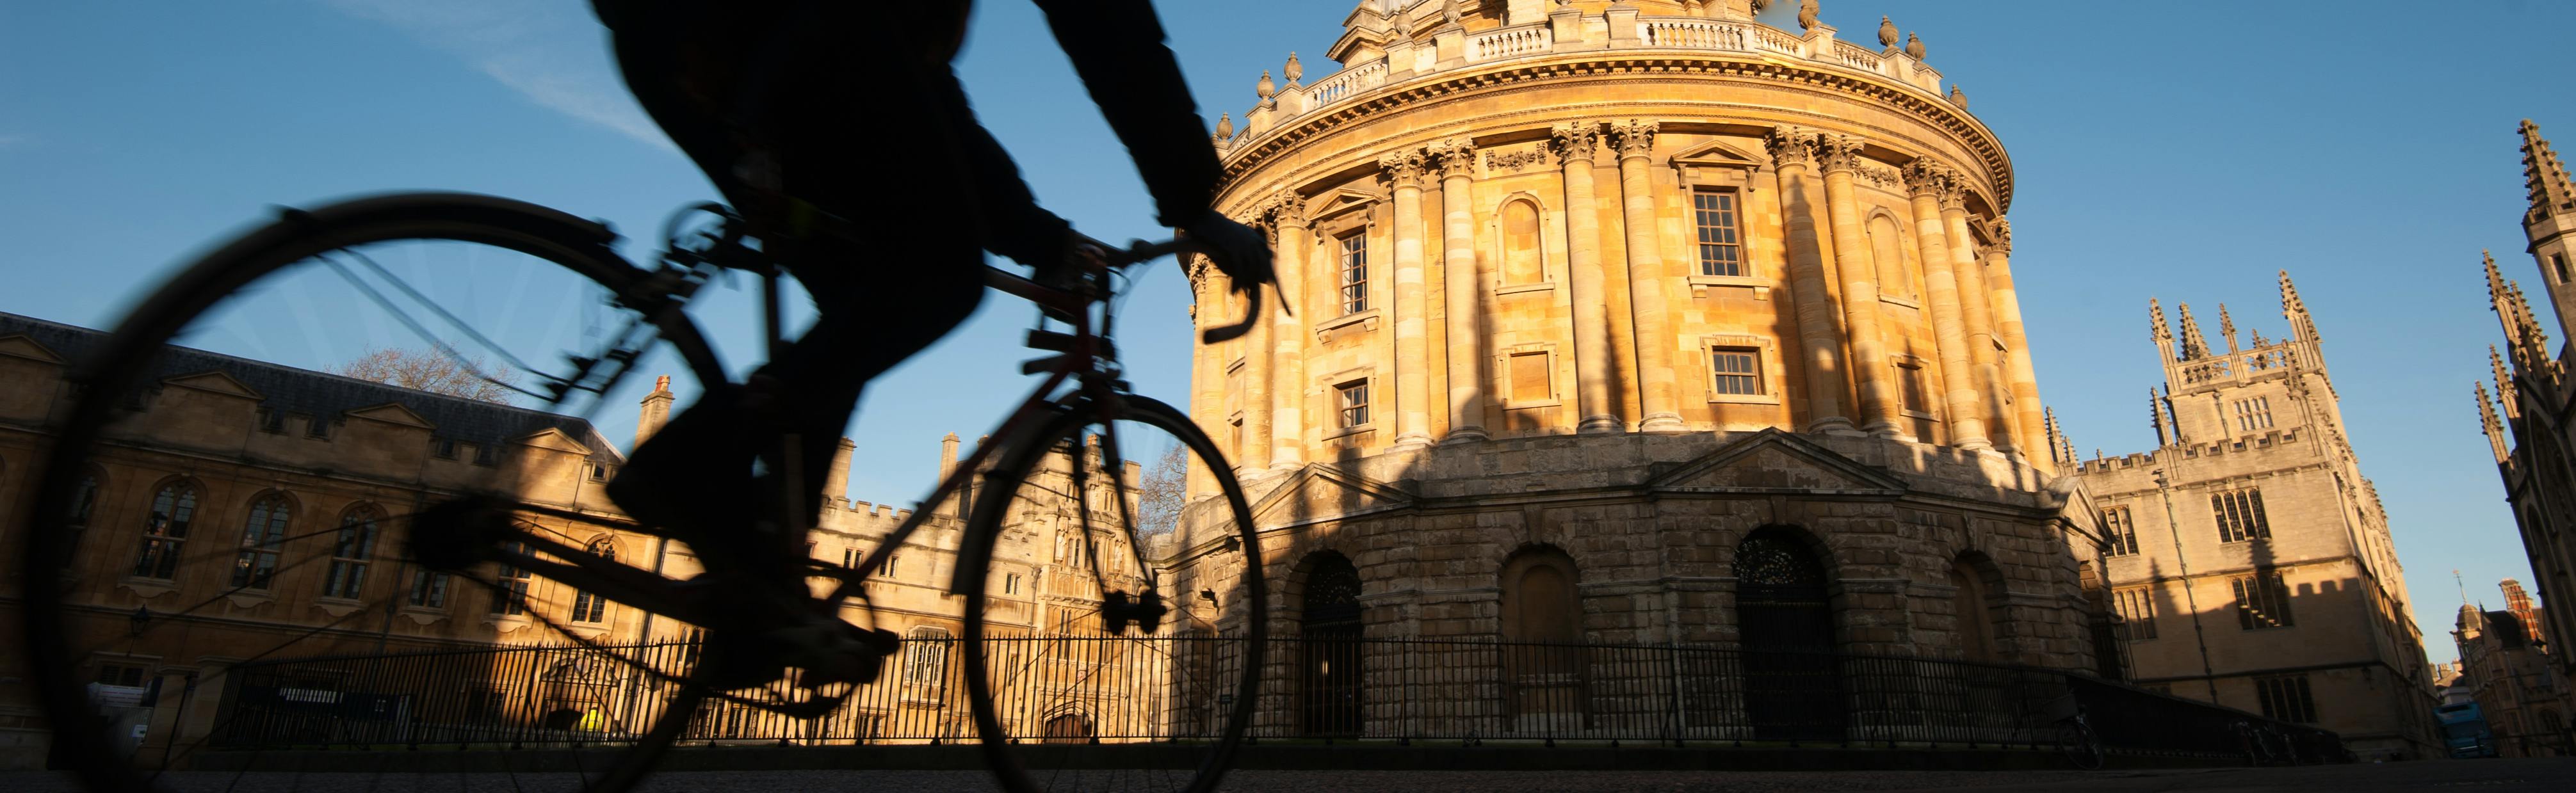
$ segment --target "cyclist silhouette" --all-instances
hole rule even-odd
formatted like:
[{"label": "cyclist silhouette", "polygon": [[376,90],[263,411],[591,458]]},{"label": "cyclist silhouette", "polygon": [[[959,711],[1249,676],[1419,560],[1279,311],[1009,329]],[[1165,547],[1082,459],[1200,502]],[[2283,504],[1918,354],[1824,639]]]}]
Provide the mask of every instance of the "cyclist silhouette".
[{"label": "cyclist silhouette", "polygon": [[[742,386],[711,390],[641,446],[606,491],[630,515],[690,543],[711,569],[772,581],[798,555],[803,534],[820,512],[820,477],[867,381],[936,341],[966,319],[983,295],[981,250],[1037,268],[1041,279],[1075,253],[1078,239],[1067,222],[1038,206],[1007,153],[977,121],[950,64],[962,44],[972,0],[909,0],[869,3],[822,0],[594,0],[630,89],[647,111],[750,223],[762,245],[807,288],[820,315],[811,328]],[[1128,151],[1156,203],[1158,221],[1213,249],[1212,258],[1246,292],[1271,279],[1269,252],[1262,235],[1213,211],[1209,204],[1221,169],[1149,0],[1034,0],[1099,108]],[[759,520],[774,512],[751,508],[768,489],[753,477],[755,459],[769,472],[786,471],[776,439],[795,436],[800,526]]]}]

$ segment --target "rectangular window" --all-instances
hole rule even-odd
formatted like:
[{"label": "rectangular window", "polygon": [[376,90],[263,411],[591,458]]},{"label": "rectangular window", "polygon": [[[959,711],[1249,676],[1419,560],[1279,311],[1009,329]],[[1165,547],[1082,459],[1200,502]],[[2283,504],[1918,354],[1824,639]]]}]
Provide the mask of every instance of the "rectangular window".
[{"label": "rectangular window", "polygon": [[1344,429],[1356,428],[1365,425],[1370,421],[1368,384],[1366,380],[1358,380],[1336,386],[1340,425]]},{"label": "rectangular window", "polygon": [[589,479],[593,482],[605,482],[609,480],[610,474],[608,467],[603,464],[598,464],[594,463],[589,466]]},{"label": "rectangular window", "polygon": [[2235,400],[2234,406],[2240,430],[2248,432],[2273,428],[2273,420],[2266,396]]},{"label": "rectangular window", "polygon": [[328,419],[317,416],[306,416],[306,437],[316,439],[328,439],[330,431],[330,423]]},{"label": "rectangular window", "polygon": [[1724,395],[1762,395],[1766,393],[1762,386],[1758,352],[1748,348],[1716,348],[1711,353],[1713,379],[1712,393]]},{"label": "rectangular window", "polygon": [[[532,577],[531,572],[503,561],[498,570],[491,613],[497,615],[520,615],[526,613],[526,603]],[[522,543],[512,542],[505,545],[505,552],[513,554],[527,554],[529,549]]]},{"label": "rectangular window", "polygon": [[2565,259],[2562,254],[2551,254],[2550,260],[2558,282],[2564,282],[2568,279],[2569,274]]},{"label": "rectangular window", "polygon": [[2122,618],[2126,638],[2133,642],[2157,638],[2156,617],[2152,586],[2114,589],[2114,608]]},{"label": "rectangular window", "polygon": [[1020,575],[1016,573],[1006,573],[1004,582],[1003,593],[1007,595],[1013,595],[1018,594],[1020,583]]},{"label": "rectangular window", "polygon": [[431,609],[443,609],[450,578],[448,573],[418,569],[415,573],[408,600],[409,606]]},{"label": "rectangular window", "polygon": [[2212,494],[2211,501],[2214,517],[2218,525],[2223,543],[2240,542],[2255,538],[2269,538],[2269,531],[2262,498],[2257,487]]},{"label": "rectangular window", "polygon": [[1509,393],[1511,403],[1538,403],[1553,399],[1550,354],[1544,351],[1512,354],[1507,357],[1507,371],[1510,379]]},{"label": "rectangular window", "polygon": [[261,431],[270,434],[284,434],[284,413],[272,408],[262,408],[257,412]]},{"label": "rectangular window", "polygon": [[1693,194],[1700,274],[1712,276],[1744,276],[1742,239],[1738,223],[1738,211],[1735,194],[1730,191],[1701,190]]},{"label": "rectangular window", "polygon": [[457,458],[457,446],[455,440],[448,438],[439,438],[433,440],[433,455],[436,459],[453,460]]},{"label": "rectangular window", "polygon": [[2289,627],[2294,624],[2290,608],[2290,591],[2282,575],[2276,571],[2258,570],[2254,575],[2235,577],[2231,583],[2236,602],[2241,629],[2248,630]]},{"label": "rectangular window", "polygon": [[1340,253],[1339,282],[1344,314],[1356,313],[1367,309],[1368,259],[1365,234],[1353,234],[1339,239]]},{"label": "rectangular window", "polygon": [[944,682],[950,636],[944,629],[924,626],[912,629],[906,637],[906,661],[903,681],[910,686],[934,686]]},{"label": "rectangular window", "polygon": [[856,569],[864,559],[864,554],[858,547],[844,547],[841,565],[847,569]]},{"label": "rectangular window", "polygon": [[95,682],[103,685],[129,687],[140,687],[144,685],[147,672],[142,666],[128,664],[102,663],[99,668]]},{"label": "rectangular window", "polygon": [[2106,536],[2106,555],[2111,556],[2124,556],[2139,553],[2135,527],[2128,506],[2113,506],[2100,511],[2100,523]]},{"label": "rectangular window", "polygon": [[880,574],[890,578],[899,574],[901,558],[899,554],[891,555],[886,559]]},{"label": "rectangular window", "polygon": [[2255,681],[2262,714],[2268,718],[2297,723],[2315,723],[2317,719],[2309,683],[2304,675],[2260,678]]}]

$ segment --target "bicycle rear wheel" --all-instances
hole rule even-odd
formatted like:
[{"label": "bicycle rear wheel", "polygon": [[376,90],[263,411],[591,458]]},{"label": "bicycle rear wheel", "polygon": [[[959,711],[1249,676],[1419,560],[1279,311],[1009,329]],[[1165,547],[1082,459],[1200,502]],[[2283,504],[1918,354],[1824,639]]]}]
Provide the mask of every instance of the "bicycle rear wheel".
[{"label": "bicycle rear wheel", "polygon": [[2055,729],[2057,746],[2075,767],[2086,770],[2093,770],[2101,767],[2104,760],[2103,748],[2089,729],[2071,720],[2058,722]]},{"label": "bicycle rear wheel", "polygon": [[[724,377],[694,324],[644,287],[648,275],[617,255],[606,227],[521,202],[462,194],[401,194],[293,211],[204,255],[143,300],[111,334],[33,322],[23,332],[72,362],[59,423],[22,544],[23,631],[35,685],[53,726],[55,765],[78,770],[91,791],[155,790],[165,769],[284,770],[395,771],[425,764],[396,754],[348,755],[346,749],[535,748],[534,761],[574,772],[512,780],[520,788],[615,791],[633,785],[685,724],[703,692],[676,681],[694,654],[678,646],[597,649],[586,644],[670,634],[671,624],[501,564],[446,570],[420,564],[411,515],[436,504],[475,494],[558,510],[517,524],[594,553],[660,558],[597,492],[622,459],[609,433],[649,391],[631,374],[653,366],[680,376],[683,396]],[[547,650],[491,651],[490,645],[555,645]]]},{"label": "bicycle rear wheel", "polygon": [[[1129,395],[1110,419],[1085,401],[1016,440],[980,481],[961,546],[954,586],[964,605],[962,673],[988,764],[1005,790],[1213,790],[1253,720],[1265,655],[1267,603],[1258,538],[1246,499],[1220,451],[1185,415],[1157,401]],[[1155,631],[1104,625],[1103,604],[1113,589],[1136,597],[1152,591],[1169,610]],[[1194,475],[1202,489],[1185,502],[1184,481]],[[904,659],[907,684],[921,667],[917,656]]]}]

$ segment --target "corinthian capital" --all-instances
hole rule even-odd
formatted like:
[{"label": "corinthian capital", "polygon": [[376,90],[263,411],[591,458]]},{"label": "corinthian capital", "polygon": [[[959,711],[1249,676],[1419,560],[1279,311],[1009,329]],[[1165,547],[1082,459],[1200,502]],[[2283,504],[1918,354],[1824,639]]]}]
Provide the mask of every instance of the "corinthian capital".
[{"label": "corinthian capital", "polygon": [[1557,155],[1561,163],[1580,161],[1588,162],[1593,160],[1598,148],[1600,132],[1598,122],[1568,122],[1555,125],[1551,130],[1551,148]]},{"label": "corinthian capital", "polygon": [[1424,156],[1420,150],[1408,149],[1383,155],[1378,162],[1382,170],[1381,177],[1394,187],[1418,186],[1425,164]]},{"label": "corinthian capital", "polygon": [[1472,176],[1475,163],[1474,149],[1470,142],[1464,139],[1451,138],[1433,142],[1424,148],[1424,154],[1440,170],[1442,177]]},{"label": "corinthian capital", "polygon": [[1276,222],[1283,227],[1295,227],[1302,228],[1309,225],[1309,199],[1292,189],[1288,189],[1281,192],[1271,200]]},{"label": "corinthian capital", "polygon": [[1820,134],[1817,149],[1817,156],[1821,163],[1823,171],[1827,172],[1856,170],[1864,145],[1862,140],[1856,137],[1832,133]]},{"label": "corinthian capital", "polygon": [[1940,181],[1939,197],[1941,208],[1945,211],[1964,211],[1967,187],[1964,175],[1954,170],[1944,169],[1943,177]]},{"label": "corinthian capital", "polygon": [[1900,169],[1900,174],[1910,195],[1917,197],[1937,197],[1949,170],[1927,157],[1919,157],[1910,161]]},{"label": "corinthian capital", "polygon": [[1766,147],[1775,165],[1813,165],[1819,136],[1812,132],[1798,127],[1774,127],[1765,140]]},{"label": "corinthian capital", "polygon": [[2009,255],[2012,247],[2012,230],[2008,218],[1998,218],[1992,222],[1991,231],[1991,249],[2003,255]]},{"label": "corinthian capital", "polygon": [[1649,157],[1658,128],[1657,121],[1631,119],[1623,122],[1611,122],[1609,129],[1613,144],[1622,159]]}]

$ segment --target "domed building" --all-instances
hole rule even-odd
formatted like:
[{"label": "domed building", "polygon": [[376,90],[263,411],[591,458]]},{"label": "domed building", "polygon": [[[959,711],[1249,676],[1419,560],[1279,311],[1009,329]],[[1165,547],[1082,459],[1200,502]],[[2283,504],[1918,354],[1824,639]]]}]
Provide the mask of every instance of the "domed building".
[{"label": "domed building", "polygon": [[[1290,634],[1666,645],[1972,659],[2084,670],[2098,669],[2089,575],[2099,545],[2089,513],[2050,488],[2056,465],[2009,266],[2013,171],[2002,144],[1926,61],[1923,43],[1882,19],[1871,47],[1840,39],[1807,2],[1793,32],[1754,19],[1766,1],[1364,0],[1324,55],[1342,67],[1309,82],[1297,55],[1257,83],[1258,104],[1213,136],[1226,168],[1218,208],[1271,230],[1293,316],[1272,306],[1254,333],[1195,351],[1193,414],[1226,448],[1255,503],[1276,629]],[[1224,623],[1240,552],[1186,519],[1169,560],[1200,619]],[[1201,327],[1232,323],[1244,311],[1219,272],[1195,271]]]}]

